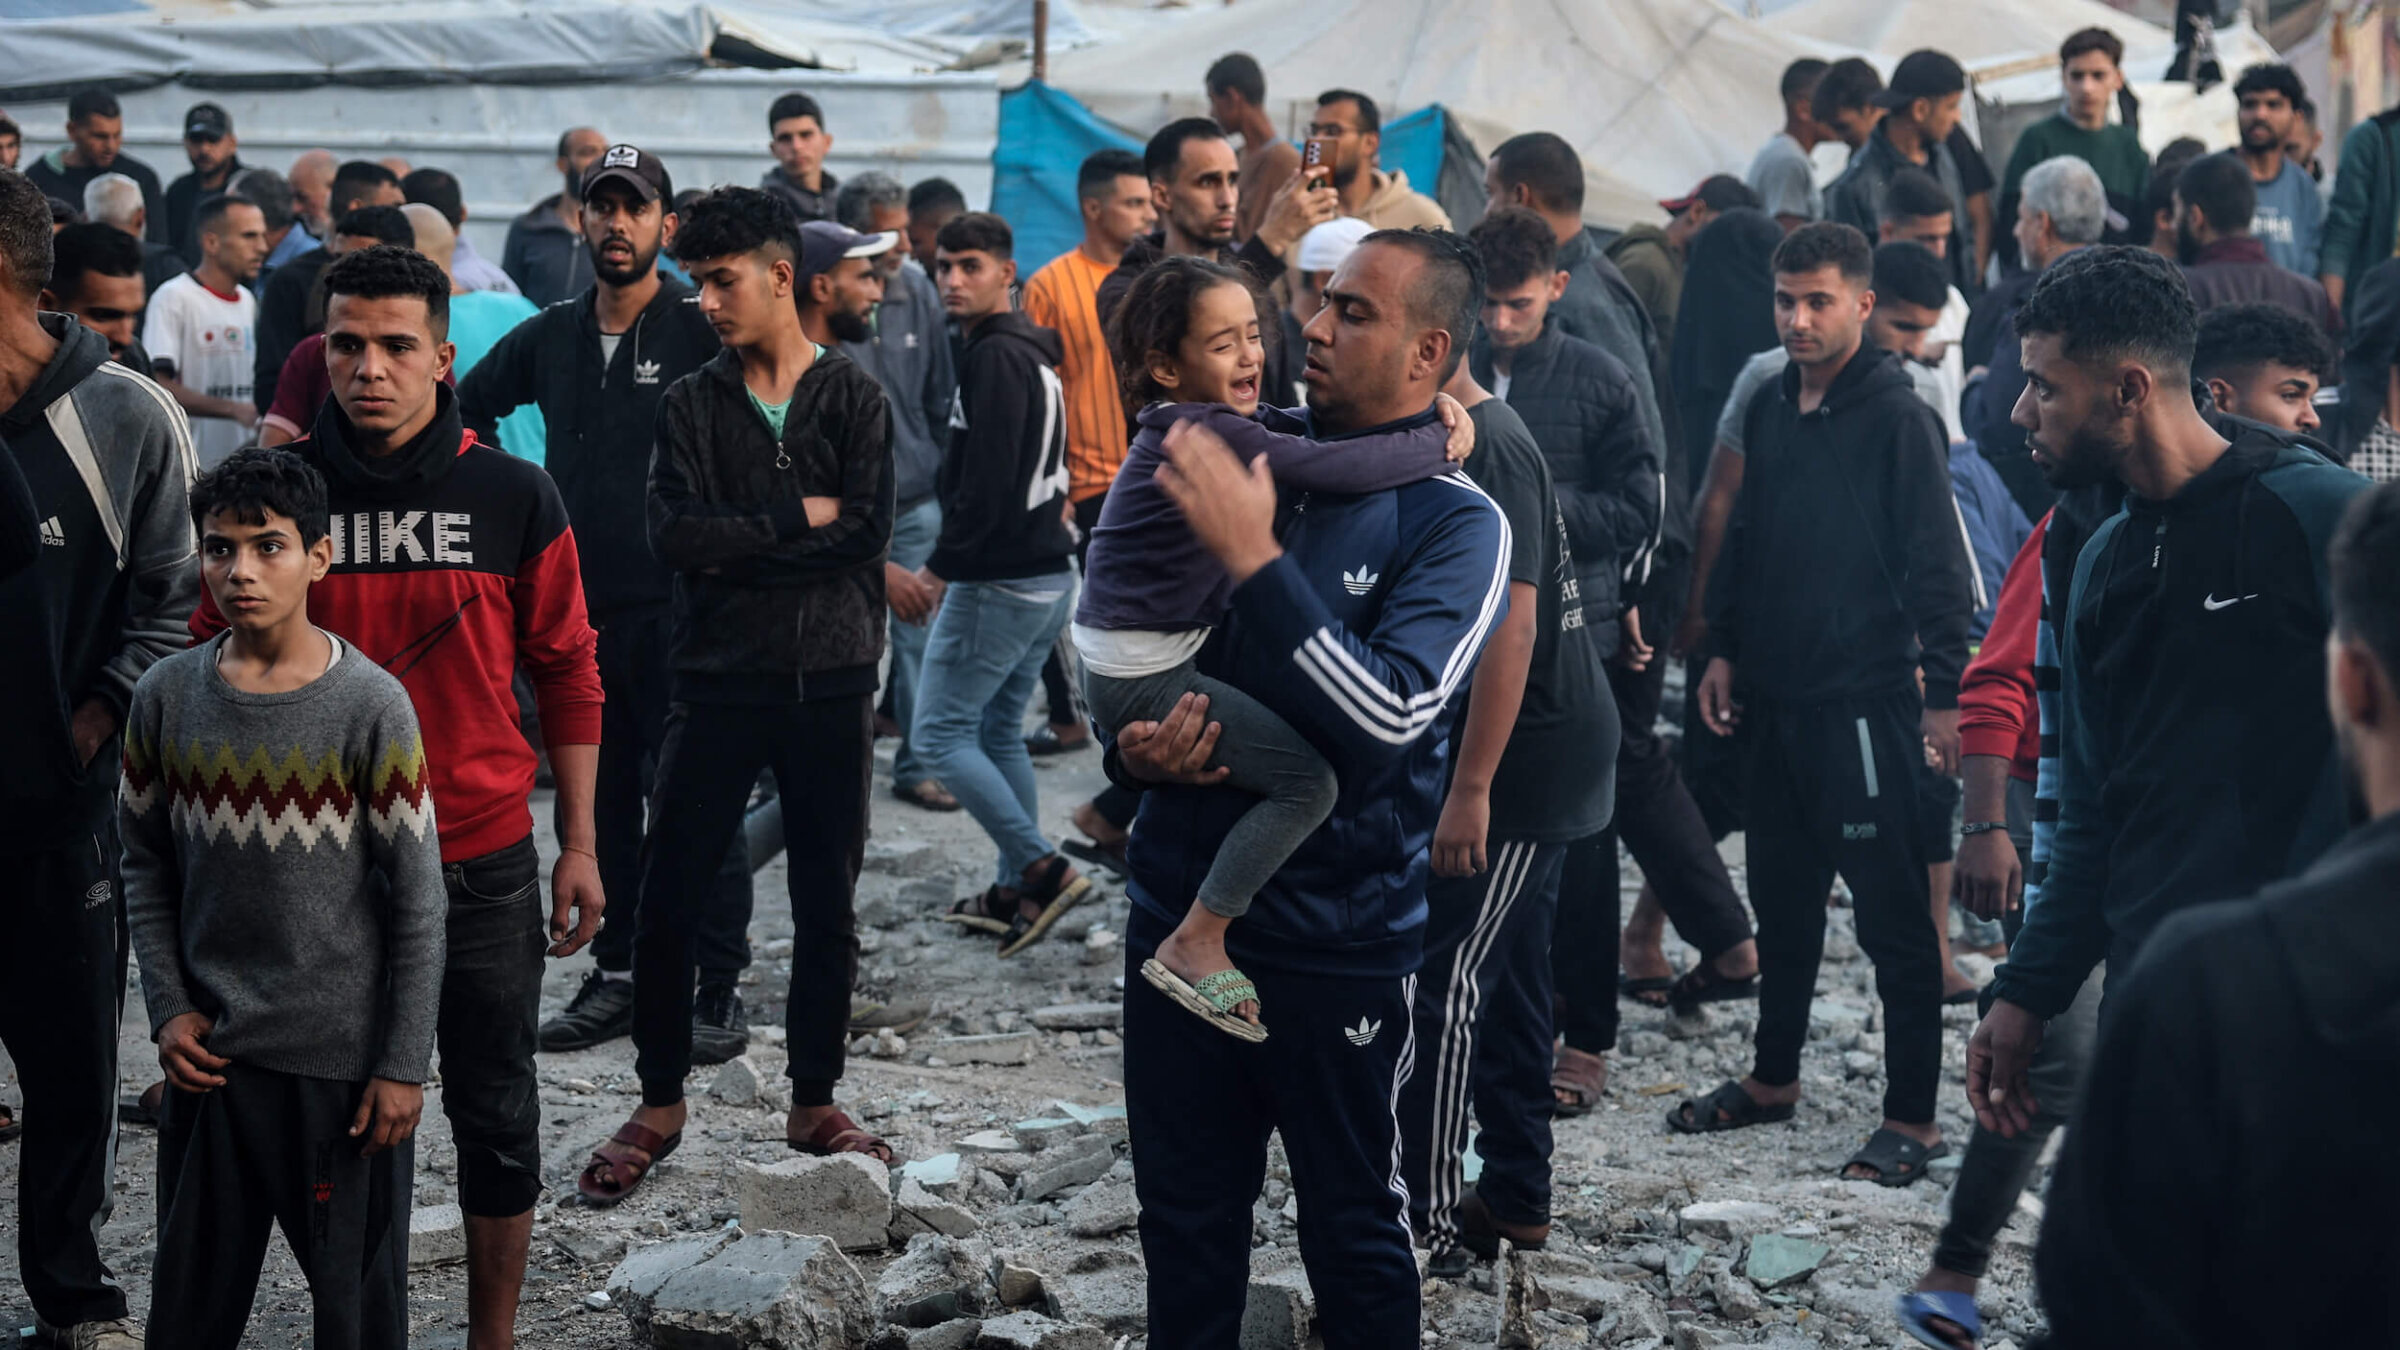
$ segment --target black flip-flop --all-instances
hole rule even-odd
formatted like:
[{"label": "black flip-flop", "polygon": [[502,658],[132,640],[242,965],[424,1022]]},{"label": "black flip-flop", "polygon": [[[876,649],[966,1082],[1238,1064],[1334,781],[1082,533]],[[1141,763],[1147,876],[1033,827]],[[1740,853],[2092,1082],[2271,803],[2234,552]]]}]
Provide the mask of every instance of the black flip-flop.
[{"label": "black flip-flop", "polygon": [[140,1094],[122,1096],[118,1105],[118,1119],[121,1124],[156,1129],[160,1124],[166,1086],[163,1080],[147,1087]]},{"label": "black flip-flop", "polygon": [[1787,1103],[1760,1104],[1735,1080],[1729,1080],[1705,1097],[1685,1100],[1667,1114],[1666,1121],[1672,1129],[1685,1134],[1702,1134],[1728,1131],[1758,1125],[1791,1121],[1795,1114],[1795,1105]]},{"label": "black flip-flop", "polygon": [[1123,844],[1110,845],[1091,840],[1071,839],[1060,842],[1060,851],[1099,870],[1103,870],[1122,880],[1129,877],[1129,869]]},{"label": "black flip-flop", "polygon": [[1676,980],[1668,991],[1667,1006],[1680,1013],[1687,1013],[1706,1003],[1753,1000],[1758,997],[1759,981],[1756,975],[1737,980],[1721,975],[1711,961],[1704,960]]},{"label": "black flip-flop", "polygon": [[22,1124],[16,1119],[13,1109],[5,1104],[0,1104],[0,1144],[16,1139],[22,1132]]},{"label": "black flip-flop", "polygon": [[[1842,1164],[1835,1174],[1846,1180],[1869,1180],[1886,1187],[1906,1186],[1926,1176],[1931,1162],[1950,1153],[1946,1140],[1930,1147],[1889,1128],[1877,1128],[1861,1148]],[[1871,1178],[1847,1177],[1849,1167],[1861,1165],[1874,1168],[1877,1174]]]},{"label": "black flip-flop", "polygon": [[1636,977],[1620,974],[1617,983],[1619,995],[1645,1007],[1664,1008],[1668,1005],[1663,999],[1655,1003],[1644,995],[1666,995],[1670,993],[1676,982],[1673,977]]},{"label": "black flip-flop", "polygon": [[1036,757],[1048,757],[1080,751],[1089,747],[1094,743],[1088,731],[1080,738],[1070,742],[1061,737],[1054,725],[1045,724],[1024,738],[1028,753]]}]

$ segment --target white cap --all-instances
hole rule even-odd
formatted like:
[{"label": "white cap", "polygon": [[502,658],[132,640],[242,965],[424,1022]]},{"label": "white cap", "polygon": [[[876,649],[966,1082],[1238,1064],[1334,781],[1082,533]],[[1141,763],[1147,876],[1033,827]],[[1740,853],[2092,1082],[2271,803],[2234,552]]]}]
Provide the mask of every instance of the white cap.
[{"label": "white cap", "polygon": [[1338,217],[1311,228],[1299,245],[1297,264],[1299,270],[1313,272],[1335,270],[1375,227],[1360,218]]}]

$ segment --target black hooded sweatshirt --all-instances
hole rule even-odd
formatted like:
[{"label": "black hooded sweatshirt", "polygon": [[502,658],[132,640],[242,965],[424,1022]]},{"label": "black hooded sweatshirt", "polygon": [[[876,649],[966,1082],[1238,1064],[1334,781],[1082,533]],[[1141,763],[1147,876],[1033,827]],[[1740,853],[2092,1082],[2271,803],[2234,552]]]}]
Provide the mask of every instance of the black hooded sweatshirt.
[{"label": "black hooded sweatshirt", "polygon": [[1954,709],[1978,595],[1971,551],[1951,492],[1943,427],[1896,359],[1862,343],[1811,413],[1798,411],[1800,366],[1787,367],[1780,382],[1753,402],[1746,429],[1747,470],[1709,593],[1711,653],[1733,663],[1738,690],[1776,705],[1808,705],[1912,690],[1921,665],[1927,707]]},{"label": "black hooded sweatshirt", "polygon": [[1770,258],[1784,234],[1772,217],[1746,208],[1729,211],[1703,228],[1691,243],[1682,303],[1709,320],[1679,327],[1671,355],[1672,382],[1683,436],[1683,466],[1688,477],[1672,485],[1680,495],[1696,492],[1714,448],[1715,432],[1737,376],[1752,354],[1777,346]]},{"label": "black hooded sweatshirt", "polygon": [[943,518],[940,539],[926,567],[945,582],[1002,581],[1057,574],[1068,570],[1075,543],[1061,511],[1068,484],[1063,386],[1056,370],[1064,350],[1059,335],[1012,310],[983,319],[967,338],[951,420],[952,439],[937,480]]}]

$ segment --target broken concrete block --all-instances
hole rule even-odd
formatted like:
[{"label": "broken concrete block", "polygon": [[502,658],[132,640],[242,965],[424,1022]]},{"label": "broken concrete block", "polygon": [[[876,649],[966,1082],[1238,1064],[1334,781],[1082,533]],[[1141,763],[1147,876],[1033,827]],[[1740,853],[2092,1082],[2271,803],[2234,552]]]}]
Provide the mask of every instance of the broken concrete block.
[{"label": "broken concrete block", "polygon": [[1313,1329],[1313,1298],[1303,1268],[1291,1267],[1252,1274],[1240,1330],[1239,1350],[1305,1350]]},{"label": "broken concrete block", "polygon": [[903,1215],[913,1218],[932,1231],[950,1237],[966,1237],[975,1233],[978,1225],[974,1215],[962,1206],[933,1196],[914,1181],[903,1179],[895,1204],[895,1220]]},{"label": "broken concrete block", "polygon": [[1024,1150],[1010,1131],[994,1129],[977,1132],[958,1141],[957,1148],[963,1154],[1016,1153]]},{"label": "broken concrete block", "polygon": [[1095,1136],[1078,1136],[1037,1156],[1019,1179],[1016,1198],[1026,1201],[1040,1200],[1070,1189],[1083,1187],[1107,1174],[1116,1161],[1109,1141]]},{"label": "broken concrete block", "polygon": [[647,1319],[651,1341],[664,1350],[715,1350],[729,1346],[772,1346],[784,1350],[843,1350],[865,1339],[874,1326],[866,1283],[859,1269],[828,1238],[762,1231],[736,1240],[709,1260],[670,1275],[653,1298]]},{"label": "broken concrete block", "polygon": [[1004,1305],[1014,1307],[1031,1303],[1042,1298],[1044,1293],[1043,1277],[1033,1269],[1003,1262],[997,1278],[999,1297]]},{"label": "broken concrete block", "polygon": [[1122,1004],[1093,1002],[1050,1006],[1035,1010],[1030,1016],[1035,1027],[1046,1031],[1116,1029],[1122,1026]]},{"label": "broken concrete block", "polygon": [[710,1095],[731,1105],[753,1105],[758,1101],[765,1078],[759,1066],[747,1055],[737,1055],[719,1068],[711,1084]]},{"label": "broken concrete block", "polygon": [[1534,1277],[1536,1286],[1549,1309],[1566,1313],[1591,1321],[1600,1319],[1625,1300],[1630,1291],[1624,1284],[1594,1275],[1537,1272]]},{"label": "broken concrete block", "polygon": [[928,1232],[910,1239],[906,1252],[887,1268],[875,1287],[875,1311],[882,1320],[900,1326],[928,1327],[963,1317],[973,1317],[999,1310],[998,1292],[991,1273],[993,1262],[991,1246],[979,1238],[955,1239]]},{"label": "broken concrete block", "polygon": [[1140,1334],[1147,1328],[1147,1291],[1143,1269],[1138,1264],[1128,1263],[1041,1277],[1043,1289],[1042,1310],[1057,1321],[1100,1327],[1112,1335]]},{"label": "broken concrete block", "polygon": [[558,1249],[582,1265],[596,1265],[615,1262],[625,1257],[629,1241],[623,1231],[612,1228],[576,1228],[554,1221],[548,1228],[548,1237]]},{"label": "broken concrete block", "polygon": [[1771,1229],[1780,1222],[1780,1215],[1774,1207],[1754,1201],[1725,1200],[1699,1202],[1683,1207],[1679,1213],[1680,1231],[1687,1236],[1697,1234],[1723,1239],[1728,1239]]},{"label": "broken concrete block", "polygon": [[1039,1038],[1033,1032],[1020,1031],[991,1034],[947,1037],[931,1042],[927,1047],[932,1054],[952,1064],[1021,1065],[1031,1061]]},{"label": "broken concrete block", "polygon": [[1728,1270],[1717,1273],[1712,1280],[1712,1290],[1722,1316],[1729,1321],[1746,1322],[1756,1318],[1763,1309],[1757,1290],[1746,1280]]},{"label": "broken concrete block", "polygon": [[1761,1290],[1771,1290],[1807,1277],[1830,1255],[1830,1247],[1800,1238],[1778,1234],[1764,1234],[1751,1239],[1745,1267],[1749,1280]]},{"label": "broken concrete block", "polygon": [[948,858],[929,840],[920,839],[875,837],[869,839],[864,850],[863,866],[868,871],[909,879],[929,878],[948,871]]},{"label": "broken concrete block", "polygon": [[1104,928],[1095,927],[1085,934],[1081,960],[1083,965],[1096,966],[1112,964],[1119,959],[1119,940],[1116,934]]},{"label": "broken concrete block", "polygon": [[443,1204],[415,1209],[410,1216],[408,1262],[412,1270],[466,1259],[463,1213],[457,1204]]},{"label": "broken concrete block", "polygon": [[672,1276],[707,1261],[736,1239],[737,1234],[721,1229],[648,1244],[633,1250],[609,1275],[603,1287],[615,1305],[623,1308],[637,1340],[647,1340],[651,1305],[657,1293]]},{"label": "broken concrete block", "polygon": [[829,1236],[847,1251],[884,1247],[892,1216],[888,1172],[884,1163],[864,1154],[846,1153],[821,1158],[797,1157],[766,1165],[741,1163],[736,1183],[742,1226],[752,1232],[770,1231]]},{"label": "broken concrete block", "polygon": [[971,1177],[963,1171],[961,1155],[957,1153],[947,1153],[903,1163],[896,1174],[903,1184],[913,1182],[934,1195],[945,1196],[955,1188],[971,1182]]},{"label": "broken concrete block", "polygon": [[1098,1134],[1113,1140],[1120,1140],[1128,1137],[1128,1121],[1126,1108],[1120,1104],[1090,1107],[1062,1100],[1054,1104],[1059,1114],[1082,1124],[1088,1132]]},{"label": "broken concrete block", "polygon": [[1084,1132],[1084,1126],[1074,1119],[1062,1116],[1037,1118],[1018,1121],[1009,1126],[1009,1132],[1023,1148],[1037,1152],[1056,1145]]},{"label": "broken concrete block", "polygon": [[980,1336],[981,1322],[974,1319],[964,1319],[932,1327],[907,1331],[905,1343],[906,1350],[972,1350]]},{"label": "broken concrete block", "polygon": [[1130,1183],[1103,1179],[1088,1186],[1063,1207],[1062,1216],[1075,1236],[1089,1238],[1097,1238],[1132,1229],[1139,1223],[1141,1207],[1134,1188]]},{"label": "broken concrete block", "polygon": [[1108,1334],[1097,1327],[1064,1323],[1029,1311],[1020,1311],[984,1322],[975,1350],[1110,1350],[1112,1342]]}]

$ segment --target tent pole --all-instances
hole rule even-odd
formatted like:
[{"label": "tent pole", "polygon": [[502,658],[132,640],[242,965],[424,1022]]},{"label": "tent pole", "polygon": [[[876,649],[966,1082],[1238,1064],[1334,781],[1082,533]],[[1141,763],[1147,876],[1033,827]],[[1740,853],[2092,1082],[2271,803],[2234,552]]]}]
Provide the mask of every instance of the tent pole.
[{"label": "tent pole", "polygon": [[1032,76],[1037,81],[1047,82],[1049,0],[1033,0],[1033,43]]}]

